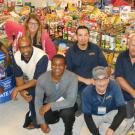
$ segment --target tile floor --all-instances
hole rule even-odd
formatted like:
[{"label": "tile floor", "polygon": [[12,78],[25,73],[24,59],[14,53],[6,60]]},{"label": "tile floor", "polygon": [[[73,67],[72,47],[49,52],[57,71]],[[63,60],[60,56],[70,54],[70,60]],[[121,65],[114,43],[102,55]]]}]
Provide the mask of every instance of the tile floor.
[{"label": "tile floor", "polygon": [[[24,118],[25,114],[28,110],[28,105],[20,96],[17,101],[9,101],[5,103],[0,104],[0,135],[45,135],[40,129],[29,130],[22,128],[22,126],[24,122]],[[48,134],[47,135],[63,135],[64,130],[64,126],[62,121],[61,119],[58,123],[50,126],[51,130],[52,131]],[[84,122],[83,115],[76,117],[76,119],[73,130],[73,135],[80,135],[81,130],[82,126],[83,128]],[[135,131],[135,127],[134,129],[130,129]],[[85,133],[81,134],[81,135],[85,135]]]},{"label": "tile floor", "polygon": [[[20,97],[19,98],[17,101],[9,101],[5,103],[0,104],[0,135],[43,135],[45,134],[39,129],[28,130],[23,128],[22,127],[24,120],[25,113],[28,111],[28,107],[26,102]],[[60,120],[60,122],[56,124],[54,124],[50,126],[51,130],[52,131],[48,134],[46,135],[63,135],[64,130],[64,126],[62,120]],[[83,116],[82,115],[78,117],[77,117],[75,122],[73,131],[73,135],[79,135],[81,127],[84,122],[83,120]]]}]

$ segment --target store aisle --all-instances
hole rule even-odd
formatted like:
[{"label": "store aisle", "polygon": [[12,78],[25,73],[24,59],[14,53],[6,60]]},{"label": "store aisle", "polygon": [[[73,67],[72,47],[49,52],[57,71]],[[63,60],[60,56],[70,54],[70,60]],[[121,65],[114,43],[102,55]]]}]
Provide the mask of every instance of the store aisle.
[{"label": "store aisle", "polygon": [[[25,129],[22,127],[24,120],[25,113],[27,112],[28,108],[27,103],[20,97],[19,96],[18,101],[11,101],[1,104],[0,105],[0,135],[45,135],[40,129],[36,129],[30,130]],[[48,134],[46,135],[63,135],[64,130],[64,126],[62,120],[60,120],[60,122],[56,124],[50,126],[51,130],[52,131]],[[84,121],[83,122],[83,117],[81,114],[81,116],[76,118],[76,121],[74,125],[73,135],[79,135],[81,127]]]}]

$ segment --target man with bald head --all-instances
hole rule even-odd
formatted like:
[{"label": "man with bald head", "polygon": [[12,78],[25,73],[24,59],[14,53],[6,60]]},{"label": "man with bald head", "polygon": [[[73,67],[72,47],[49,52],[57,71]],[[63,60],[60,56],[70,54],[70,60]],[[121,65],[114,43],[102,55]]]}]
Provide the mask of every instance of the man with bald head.
[{"label": "man with bald head", "polygon": [[16,86],[13,90],[11,94],[13,100],[16,100],[17,94],[20,93],[24,98],[26,100],[29,102],[29,107],[31,115],[29,120],[25,123],[24,127],[27,128],[33,128],[37,126],[36,123],[35,108],[34,104],[35,92],[35,88],[37,81],[38,77],[43,73],[46,72],[48,64],[48,58],[44,51],[33,46],[30,38],[26,36],[23,36],[18,39],[19,46],[18,50],[19,49],[14,55],[14,69],[16,80]]},{"label": "man with bald head", "polygon": [[121,53],[120,54],[117,59],[115,71],[116,80],[117,80],[121,87],[122,88],[125,100],[128,101],[133,100],[135,97],[135,33],[129,36],[128,47],[129,49]]},{"label": "man with bald head", "polygon": [[[115,76],[117,81],[121,87],[123,92],[124,97],[127,105],[126,104],[127,108],[127,117],[132,118],[134,117],[135,119],[135,99],[134,101],[135,97],[135,33],[131,35],[130,34],[128,41],[128,50],[124,51],[121,53],[119,55],[117,59],[115,70]],[[131,125],[134,123],[132,122],[127,125]]]}]

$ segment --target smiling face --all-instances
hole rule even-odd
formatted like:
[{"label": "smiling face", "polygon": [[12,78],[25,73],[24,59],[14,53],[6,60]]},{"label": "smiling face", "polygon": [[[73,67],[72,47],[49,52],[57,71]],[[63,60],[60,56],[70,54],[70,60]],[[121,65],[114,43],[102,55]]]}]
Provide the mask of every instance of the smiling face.
[{"label": "smiling face", "polygon": [[31,34],[32,33],[37,32],[39,27],[39,24],[35,19],[31,18],[28,22],[28,28]]},{"label": "smiling face", "polygon": [[62,58],[53,58],[51,66],[52,70],[52,75],[59,78],[62,76],[66,68],[65,60]]},{"label": "smiling face", "polygon": [[33,48],[29,38],[24,36],[25,37],[21,37],[18,42],[19,44],[19,49],[22,56],[27,60],[29,60],[31,57],[33,50]]}]

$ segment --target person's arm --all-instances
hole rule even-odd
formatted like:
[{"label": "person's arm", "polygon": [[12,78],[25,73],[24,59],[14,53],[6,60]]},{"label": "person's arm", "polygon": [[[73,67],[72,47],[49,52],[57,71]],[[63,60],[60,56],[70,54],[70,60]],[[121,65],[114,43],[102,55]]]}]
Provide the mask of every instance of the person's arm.
[{"label": "person's arm", "polygon": [[135,99],[135,89],[132,88],[134,87],[131,87],[127,81],[122,77],[116,77],[117,82],[118,82],[122,89],[126,91],[127,92],[133,96],[131,97],[134,97]]},{"label": "person's arm", "polygon": [[[43,56],[39,61],[36,66],[36,68],[33,79],[28,81],[27,82],[22,84],[23,85],[19,85],[13,89],[12,94],[12,99],[13,99],[15,100],[18,93],[19,92],[23,91],[31,87],[32,87],[36,86],[37,80],[37,79],[40,75],[46,71],[48,63],[48,59],[47,56]],[[17,65],[14,60],[14,67],[16,68],[14,68],[16,76],[17,76],[16,78],[16,82],[19,82],[21,79],[21,81],[23,80],[24,82],[22,75],[23,77],[23,73],[19,66],[17,66]]]},{"label": "person's arm", "polygon": [[23,74],[23,73],[21,69],[16,63],[14,57],[13,58],[13,69],[15,76],[16,82],[16,86],[12,91],[11,96],[13,100],[17,100],[16,99],[18,92],[16,90],[17,87],[24,85]]},{"label": "person's arm", "polygon": [[39,61],[37,64],[36,69],[34,75],[34,79],[36,79],[37,80],[41,75],[42,74],[47,71],[48,63],[48,59],[47,55],[44,55]]},{"label": "person's arm", "polygon": [[12,91],[11,96],[13,100],[16,100],[16,98],[19,92],[20,92],[21,96],[23,96],[25,100],[30,101],[31,101],[32,98],[29,94],[28,96],[28,92],[26,90],[31,87],[34,86],[35,86],[36,82],[36,80],[32,80],[27,83],[24,83],[24,81],[23,77],[16,77],[16,86]]},{"label": "person's arm", "polygon": [[[70,81],[68,85],[69,85],[65,91],[66,93],[65,92],[66,96],[62,98],[64,98],[64,100],[58,102],[54,102],[50,103],[52,111],[60,110],[61,109],[73,107],[76,101],[78,88],[78,82],[76,77],[74,75],[71,79],[70,77]],[[67,81],[69,80],[64,80]]]},{"label": "person's arm", "polygon": [[[32,100],[32,96],[28,94],[28,92],[25,88],[25,90],[20,91],[20,95],[28,102],[30,102]],[[23,78],[24,77],[16,77],[16,85],[17,87],[21,86],[25,84]],[[12,91],[12,99],[15,100],[17,98],[15,97],[14,99],[13,93]],[[16,91],[17,90],[14,90],[14,94]],[[17,93],[18,93],[18,92],[17,91]]]},{"label": "person's arm", "polygon": [[[47,55],[48,54],[50,61],[52,58],[56,53],[56,49],[54,44],[52,40],[47,32],[43,31],[42,34],[42,42],[43,50],[46,51]],[[43,36],[44,36],[44,37],[43,38]]]},{"label": "person's arm", "polygon": [[33,79],[28,81],[24,84],[22,85],[20,85],[15,89],[19,92],[23,90],[28,89],[28,88],[36,86],[37,80],[40,75],[46,71],[48,63],[48,59],[47,56],[43,56],[39,61],[36,66],[36,67]]},{"label": "person's arm", "polygon": [[103,53],[99,47],[98,50],[98,55],[97,53],[98,57],[98,65],[101,66],[108,67],[108,64],[106,59]]},{"label": "person's arm", "polygon": [[92,101],[93,93],[92,95],[93,87],[94,86],[90,85],[86,87],[83,91],[81,95],[82,102],[81,106],[82,104],[82,111],[84,114],[84,119],[88,128],[91,133],[95,135],[99,135],[99,131],[94,122],[92,116],[92,112],[93,106],[92,108],[93,101],[92,103],[93,99]]},{"label": "person's arm", "polygon": [[[99,66],[103,66],[107,68],[107,71],[109,71],[109,69],[106,58],[105,57],[99,47],[98,49],[98,64]],[[85,83],[87,85],[94,84],[94,82],[93,78],[87,78],[77,75],[78,77],[78,81]]]},{"label": "person's arm", "polygon": [[77,75],[78,81],[81,82],[85,83],[87,85],[94,84],[94,82],[93,78],[87,78]]},{"label": "person's arm", "polygon": [[89,130],[93,135],[100,135],[99,131],[95,124],[91,115],[85,114],[84,115],[84,119]]},{"label": "person's arm", "polygon": [[126,116],[126,109],[125,105],[118,107],[118,112],[115,116],[109,128],[113,130],[114,131],[118,128],[121,123]]},{"label": "person's arm", "polygon": [[113,120],[110,126],[106,132],[106,135],[111,135],[109,134],[113,135],[114,131],[118,128],[121,123],[126,116],[126,108],[124,99],[120,86],[116,83],[118,82],[114,81],[110,80],[110,83],[113,94],[114,101],[117,108],[118,108],[118,112],[113,119]]},{"label": "person's arm", "polygon": [[[67,69],[71,71],[72,73],[74,68],[72,61],[72,59],[71,54],[72,56],[71,51],[72,48],[68,50],[67,53],[66,57],[67,65]],[[78,81],[82,82],[88,85],[91,84],[93,84],[93,79],[83,77],[77,74],[76,73]]]},{"label": "person's arm", "polygon": [[[23,84],[18,86],[15,88],[13,89],[16,90],[18,92],[20,92],[26,89],[36,86],[37,80],[33,79],[29,81],[27,81],[27,82]],[[15,79],[18,80],[19,79],[20,80],[18,77]]]}]

